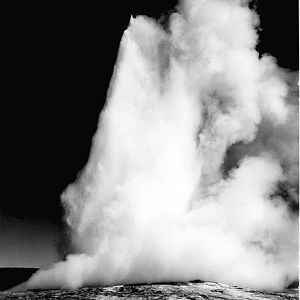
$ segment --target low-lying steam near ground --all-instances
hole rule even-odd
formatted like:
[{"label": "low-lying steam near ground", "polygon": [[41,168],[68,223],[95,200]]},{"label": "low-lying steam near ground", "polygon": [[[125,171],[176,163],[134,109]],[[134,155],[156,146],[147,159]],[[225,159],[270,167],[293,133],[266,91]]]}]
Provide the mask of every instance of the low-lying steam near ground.
[{"label": "low-lying steam near ground", "polygon": [[123,283],[201,280],[214,281],[260,289],[282,289],[298,278],[298,135],[298,105],[295,76],[277,67],[275,59],[267,55],[260,56],[256,50],[258,17],[243,0],[186,0],[179,4],[177,11],[169,16],[168,26],[163,26],[148,17],[141,16],[131,19],[128,29],[124,32],[105,107],[100,115],[98,128],[94,138],[89,161],[76,182],[70,185],[61,197],[66,210],[66,221],[70,231],[72,252],[65,261],[54,264],[50,269],[38,272],[25,284],[26,288],[74,288],[89,285],[113,285]]}]

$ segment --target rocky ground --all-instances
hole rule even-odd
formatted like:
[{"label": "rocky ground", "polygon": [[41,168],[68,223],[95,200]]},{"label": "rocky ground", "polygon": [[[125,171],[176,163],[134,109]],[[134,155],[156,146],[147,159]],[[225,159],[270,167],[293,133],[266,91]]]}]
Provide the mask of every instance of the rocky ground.
[{"label": "rocky ground", "polygon": [[251,299],[255,300],[270,299],[274,300],[279,299],[298,299],[299,297],[298,288],[292,288],[279,292],[261,292],[249,289],[245,289],[228,285],[210,282],[192,282],[188,283],[175,283],[161,284],[139,285],[116,286],[103,288],[97,287],[90,287],[73,290],[46,290],[19,292],[4,292],[0,293],[0,299],[17,300],[24,299],[28,300],[41,299],[66,299],[70,300],[75,299],[131,299],[135,300],[140,299],[210,299]]}]

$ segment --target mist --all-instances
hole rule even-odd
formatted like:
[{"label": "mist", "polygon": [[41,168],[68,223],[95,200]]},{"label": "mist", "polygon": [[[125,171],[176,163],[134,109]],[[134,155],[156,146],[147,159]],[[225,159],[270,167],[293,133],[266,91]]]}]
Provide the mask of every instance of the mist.
[{"label": "mist", "polygon": [[176,11],[169,16],[167,27],[146,16],[132,17],[122,38],[105,105],[100,115],[88,162],[74,183],[68,186],[61,197],[70,238],[69,245],[71,250],[66,259],[34,274],[24,288],[74,288],[91,285],[112,285],[130,283],[145,283],[169,281],[185,281],[197,279],[220,282],[263,290],[281,290],[298,278],[298,119],[297,74],[279,68],[274,57],[257,53],[259,18],[255,11],[249,9],[247,1],[221,0],[186,0],[179,3]]},{"label": "mist", "polygon": [[61,239],[59,235],[59,228],[55,225],[45,220],[17,219],[17,218],[5,216],[0,214],[0,268],[5,267],[25,267],[29,268],[36,267],[43,267],[48,266],[62,258],[62,256],[59,252],[59,248],[58,246]]}]

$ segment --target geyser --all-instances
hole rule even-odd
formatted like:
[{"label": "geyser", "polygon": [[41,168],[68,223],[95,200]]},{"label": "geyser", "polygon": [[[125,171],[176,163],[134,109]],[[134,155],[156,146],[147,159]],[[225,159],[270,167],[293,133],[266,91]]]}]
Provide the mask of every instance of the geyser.
[{"label": "geyser", "polygon": [[296,209],[298,202],[298,138],[297,134],[298,114],[297,95],[292,87],[295,75],[279,68],[272,57],[265,55],[260,57],[256,50],[258,18],[255,12],[249,9],[245,1],[223,0],[185,0],[178,7],[178,11],[170,15],[167,29],[148,17],[140,16],[132,19],[122,38],[118,57],[105,106],[100,116],[88,163],[75,183],[71,184],[61,196],[66,212],[66,223],[70,229],[72,253],[65,260],[37,273],[25,284],[26,288],[74,288],[87,285],[106,285],[201,279],[221,282],[260,289],[282,289],[298,278],[298,218]]}]

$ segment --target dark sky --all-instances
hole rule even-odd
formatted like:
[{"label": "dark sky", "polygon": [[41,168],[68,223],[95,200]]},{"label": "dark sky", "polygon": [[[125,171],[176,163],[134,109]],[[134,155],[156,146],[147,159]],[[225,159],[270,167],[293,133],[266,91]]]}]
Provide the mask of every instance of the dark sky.
[{"label": "dark sky", "polygon": [[[4,86],[2,97],[2,148],[4,152],[2,159],[2,174],[4,175],[0,205],[0,244],[4,228],[7,236],[7,227],[17,222],[23,231],[18,231],[19,236],[23,234],[24,228],[31,228],[32,232],[37,232],[39,222],[46,232],[59,231],[61,227],[62,213],[59,197],[64,188],[76,178],[77,172],[81,170],[87,161],[92,137],[96,129],[98,117],[105,100],[107,88],[111,77],[121,35],[128,25],[130,15],[144,14],[158,18],[175,6],[176,1],[135,1],[122,1],[122,7],[112,0],[107,4],[93,6],[87,2],[70,2],[68,4],[39,2],[43,4],[31,6],[27,3],[15,5],[3,12],[6,16],[2,44],[4,51],[2,58],[4,73]],[[260,43],[257,49],[262,53],[267,52],[276,57],[280,66],[294,70],[298,69],[298,0],[280,1],[261,0],[256,2],[261,19]],[[1,227],[1,220],[18,220],[10,221]],[[50,237],[56,236],[56,233],[50,233]]]}]

